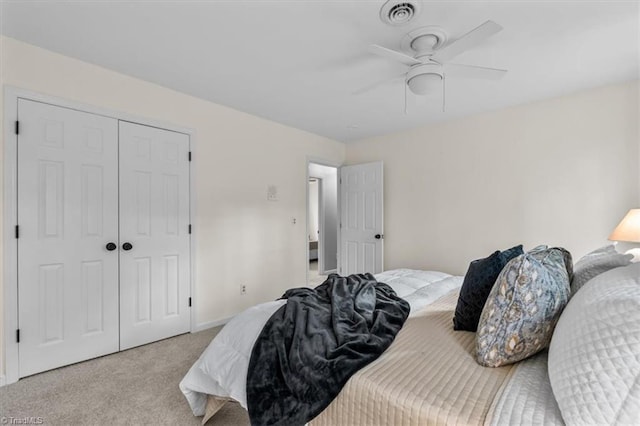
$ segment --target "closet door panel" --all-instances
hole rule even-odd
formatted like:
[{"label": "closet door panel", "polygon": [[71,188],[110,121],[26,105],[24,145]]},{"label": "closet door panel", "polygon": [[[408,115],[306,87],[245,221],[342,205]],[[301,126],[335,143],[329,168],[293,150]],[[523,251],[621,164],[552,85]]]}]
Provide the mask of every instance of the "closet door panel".
[{"label": "closet door panel", "polygon": [[117,120],[20,98],[18,105],[20,132],[18,140],[18,218],[20,229],[18,244],[18,285],[20,342],[19,351],[19,372],[21,377],[117,351],[119,343],[118,312],[118,251],[107,251],[107,242],[117,242],[118,232],[118,145]]},{"label": "closet door panel", "polygon": [[132,123],[120,121],[120,226],[121,248],[128,242],[132,249],[120,251],[121,303],[121,350],[187,332],[190,328],[189,300],[190,290],[189,183],[189,136],[184,134]]}]

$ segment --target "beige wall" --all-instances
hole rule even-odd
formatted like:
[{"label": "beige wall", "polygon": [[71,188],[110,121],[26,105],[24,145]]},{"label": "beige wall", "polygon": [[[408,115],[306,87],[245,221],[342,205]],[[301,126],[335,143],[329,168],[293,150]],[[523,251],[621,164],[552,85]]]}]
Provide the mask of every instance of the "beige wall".
[{"label": "beige wall", "polygon": [[[224,319],[254,304],[279,297],[286,288],[303,285],[306,281],[306,249],[307,239],[305,226],[307,155],[339,163],[344,160],[345,150],[344,144],[218,105],[7,38],[1,38],[2,83],[70,100],[162,121],[194,129],[196,133],[195,190],[197,201],[194,228],[197,245],[195,303],[198,324]],[[278,186],[279,202],[267,201],[267,187],[270,183]],[[247,285],[247,295],[240,296],[240,285]]]},{"label": "beige wall", "polygon": [[[528,247],[540,243],[564,245],[577,256],[602,243],[626,210],[640,203],[638,108],[639,88],[628,84],[603,88],[351,144],[346,149],[348,162],[385,161],[385,268],[404,266],[463,273],[470,260],[523,241]],[[345,147],[340,143],[249,115],[0,36],[2,83],[50,95],[195,129],[196,133],[196,214],[197,268],[195,302],[198,324],[226,318],[255,303],[277,297],[288,287],[305,284],[306,156],[341,163],[345,158]],[[278,185],[280,201],[272,203],[266,200],[267,183]],[[241,284],[247,285],[247,295],[239,296]]]},{"label": "beige wall", "polygon": [[528,248],[538,244],[560,245],[570,250],[576,258],[605,243],[609,234],[628,209],[640,206],[640,138],[638,128],[638,82],[600,88],[562,97],[348,144],[346,161],[350,164],[379,160],[385,161],[385,269],[404,267],[441,270],[463,275],[470,260],[488,255],[491,251],[522,243]]}]

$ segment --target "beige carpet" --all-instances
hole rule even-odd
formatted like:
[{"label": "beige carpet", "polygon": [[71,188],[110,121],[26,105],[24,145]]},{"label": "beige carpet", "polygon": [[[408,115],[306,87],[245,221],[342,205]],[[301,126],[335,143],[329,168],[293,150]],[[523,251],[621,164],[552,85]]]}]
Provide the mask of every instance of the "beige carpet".
[{"label": "beige carpet", "polygon": [[[28,377],[16,383],[0,388],[0,417],[12,417],[19,420],[28,417],[43,417],[44,424],[57,425],[160,425],[199,425],[202,419],[193,416],[185,399],[178,387],[179,382],[220,329],[220,327],[196,333],[183,335],[129,350]],[[210,426],[221,426],[250,425],[246,411],[237,403],[229,403],[206,424]]]}]

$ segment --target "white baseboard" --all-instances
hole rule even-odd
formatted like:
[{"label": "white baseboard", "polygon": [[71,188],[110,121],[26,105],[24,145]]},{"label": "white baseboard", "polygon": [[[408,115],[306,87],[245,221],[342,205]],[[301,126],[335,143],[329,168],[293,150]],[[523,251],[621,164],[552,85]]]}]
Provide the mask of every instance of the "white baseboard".
[{"label": "white baseboard", "polygon": [[196,325],[192,331],[193,332],[197,332],[219,326],[224,325],[230,321],[233,317],[232,315],[231,317],[229,317],[217,320],[200,323]]},{"label": "white baseboard", "polygon": [[333,273],[337,273],[337,269],[330,269],[332,270],[327,270],[320,273],[323,275],[328,275]]},{"label": "white baseboard", "polygon": [[6,384],[6,380],[5,375],[0,375],[0,387],[5,386]]}]

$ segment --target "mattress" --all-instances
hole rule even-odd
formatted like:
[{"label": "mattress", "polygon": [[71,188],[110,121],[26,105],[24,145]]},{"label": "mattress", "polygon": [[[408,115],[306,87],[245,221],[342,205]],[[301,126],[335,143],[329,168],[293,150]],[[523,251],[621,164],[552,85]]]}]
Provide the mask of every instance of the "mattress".
[{"label": "mattress", "polygon": [[479,365],[474,361],[475,333],[454,331],[452,325],[453,312],[457,299],[458,291],[452,291],[441,299],[423,309],[420,315],[408,320],[389,349],[377,360],[355,374],[328,408],[310,423],[314,426],[345,425],[357,426],[392,425],[418,426],[429,425],[484,425],[494,400],[510,375],[513,366],[486,368]]}]

